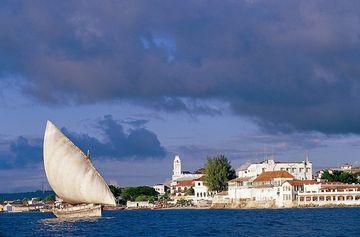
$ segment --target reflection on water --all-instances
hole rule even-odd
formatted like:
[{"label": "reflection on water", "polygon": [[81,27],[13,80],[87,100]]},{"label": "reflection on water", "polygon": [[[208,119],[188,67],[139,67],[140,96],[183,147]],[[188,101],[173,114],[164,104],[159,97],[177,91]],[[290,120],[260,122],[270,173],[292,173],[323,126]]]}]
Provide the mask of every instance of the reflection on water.
[{"label": "reflection on water", "polygon": [[102,218],[77,219],[57,219],[50,213],[0,213],[0,236],[305,236],[357,236],[360,224],[360,208],[320,208],[316,209],[296,209],[256,210],[180,210],[104,211]]},{"label": "reflection on water", "polygon": [[42,219],[38,221],[40,227],[39,232],[46,232],[54,234],[57,233],[61,233],[63,232],[69,234],[74,233],[72,234],[79,233],[82,227],[83,228],[88,228],[88,226],[93,226],[98,224],[96,223],[100,220],[104,221],[108,219],[112,219],[115,217],[105,217],[101,218],[97,217],[94,217],[90,218],[48,218]]}]

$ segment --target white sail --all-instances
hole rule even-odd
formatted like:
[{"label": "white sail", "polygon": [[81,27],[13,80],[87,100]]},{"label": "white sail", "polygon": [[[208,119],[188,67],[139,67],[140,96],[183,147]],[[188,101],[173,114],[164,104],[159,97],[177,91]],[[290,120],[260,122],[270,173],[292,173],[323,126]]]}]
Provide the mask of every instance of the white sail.
[{"label": "white sail", "polygon": [[65,136],[52,122],[48,121],[47,124],[44,139],[44,151],[43,149],[45,171],[50,185],[56,194],[66,202],[72,204],[91,203],[96,204],[115,205],[115,199],[104,179],[94,167],[88,157]]}]

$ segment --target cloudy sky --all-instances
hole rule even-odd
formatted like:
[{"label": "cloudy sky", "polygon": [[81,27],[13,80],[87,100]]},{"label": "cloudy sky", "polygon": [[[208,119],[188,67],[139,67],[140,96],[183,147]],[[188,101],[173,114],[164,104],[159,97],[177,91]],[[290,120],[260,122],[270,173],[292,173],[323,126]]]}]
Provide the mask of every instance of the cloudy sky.
[{"label": "cloudy sky", "polygon": [[224,153],[236,168],[250,161],[261,161],[266,154],[274,154],[278,160],[302,160],[307,149],[315,168],[335,166],[345,163],[360,163],[360,2],[343,0],[275,1],[268,0],[188,1],[131,1],[2,1],[0,3],[0,192],[27,191],[48,187],[42,163],[42,141],[46,120],[51,120],[83,149],[92,149],[92,160],[108,181],[122,186],[160,183],[168,180],[171,174],[173,155],[179,152],[184,163],[184,169],[192,171],[201,167],[208,156]]}]

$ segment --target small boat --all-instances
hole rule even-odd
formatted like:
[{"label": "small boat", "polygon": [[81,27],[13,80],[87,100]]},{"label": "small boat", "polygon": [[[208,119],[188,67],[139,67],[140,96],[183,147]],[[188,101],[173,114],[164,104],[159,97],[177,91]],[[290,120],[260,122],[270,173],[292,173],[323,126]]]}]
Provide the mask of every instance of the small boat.
[{"label": "small boat", "polygon": [[44,138],[44,148],[43,152],[45,172],[49,183],[53,190],[59,198],[63,200],[64,204],[58,207],[54,207],[53,212],[57,218],[78,218],[101,217],[102,205],[116,206],[116,202],[114,196],[110,190],[104,179],[91,163],[89,152],[87,156],[57,128],[52,122],[48,121],[46,127]]}]

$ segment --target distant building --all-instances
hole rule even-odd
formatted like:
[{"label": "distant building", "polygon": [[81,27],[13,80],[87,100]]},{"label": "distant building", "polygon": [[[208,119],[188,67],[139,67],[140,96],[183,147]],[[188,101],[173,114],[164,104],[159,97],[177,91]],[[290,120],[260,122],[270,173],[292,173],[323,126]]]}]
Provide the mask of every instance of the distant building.
[{"label": "distant building", "polygon": [[132,209],[150,208],[154,208],[155,206],[154,204],[149,202],[150,201],[137,201],[131,202],[133,201],[127,201],[127,208]]},{"label": "distant building", "polygon": [[190,172],[186,171],[182,171],[182,163],[179,155],[175,155],[175,157],[173,163],[173,169],[172,182],[176,181],[187,180],[192,180],[200,177],[204,175],[202,174],[194,174]]},{"label": "distant building", "polygon": [[275,171],[285,171],[293,175],[295,179],[302,180],[312,180],[312,165],[307,156],[304,161],[298,162],[276,162],[271,157],[260,163],[255,163],[251,164],[244,169],[238,170],[238,177],[255,177],[259,175],[264,172]]},{"label": "distant building", "polygon": [[4,207],[4,211],[7,212],[22,212],[29,211],[29,207],[22,205],[24,204],[14,203],[7,203]]},{"label": "distant building", "polygon": [[155,189],[156,193],[157,191],[160,195],[164,195],[168,190],[169,189],[168,186],[167,186],[163,184],[157,184],[152,187]]}]

